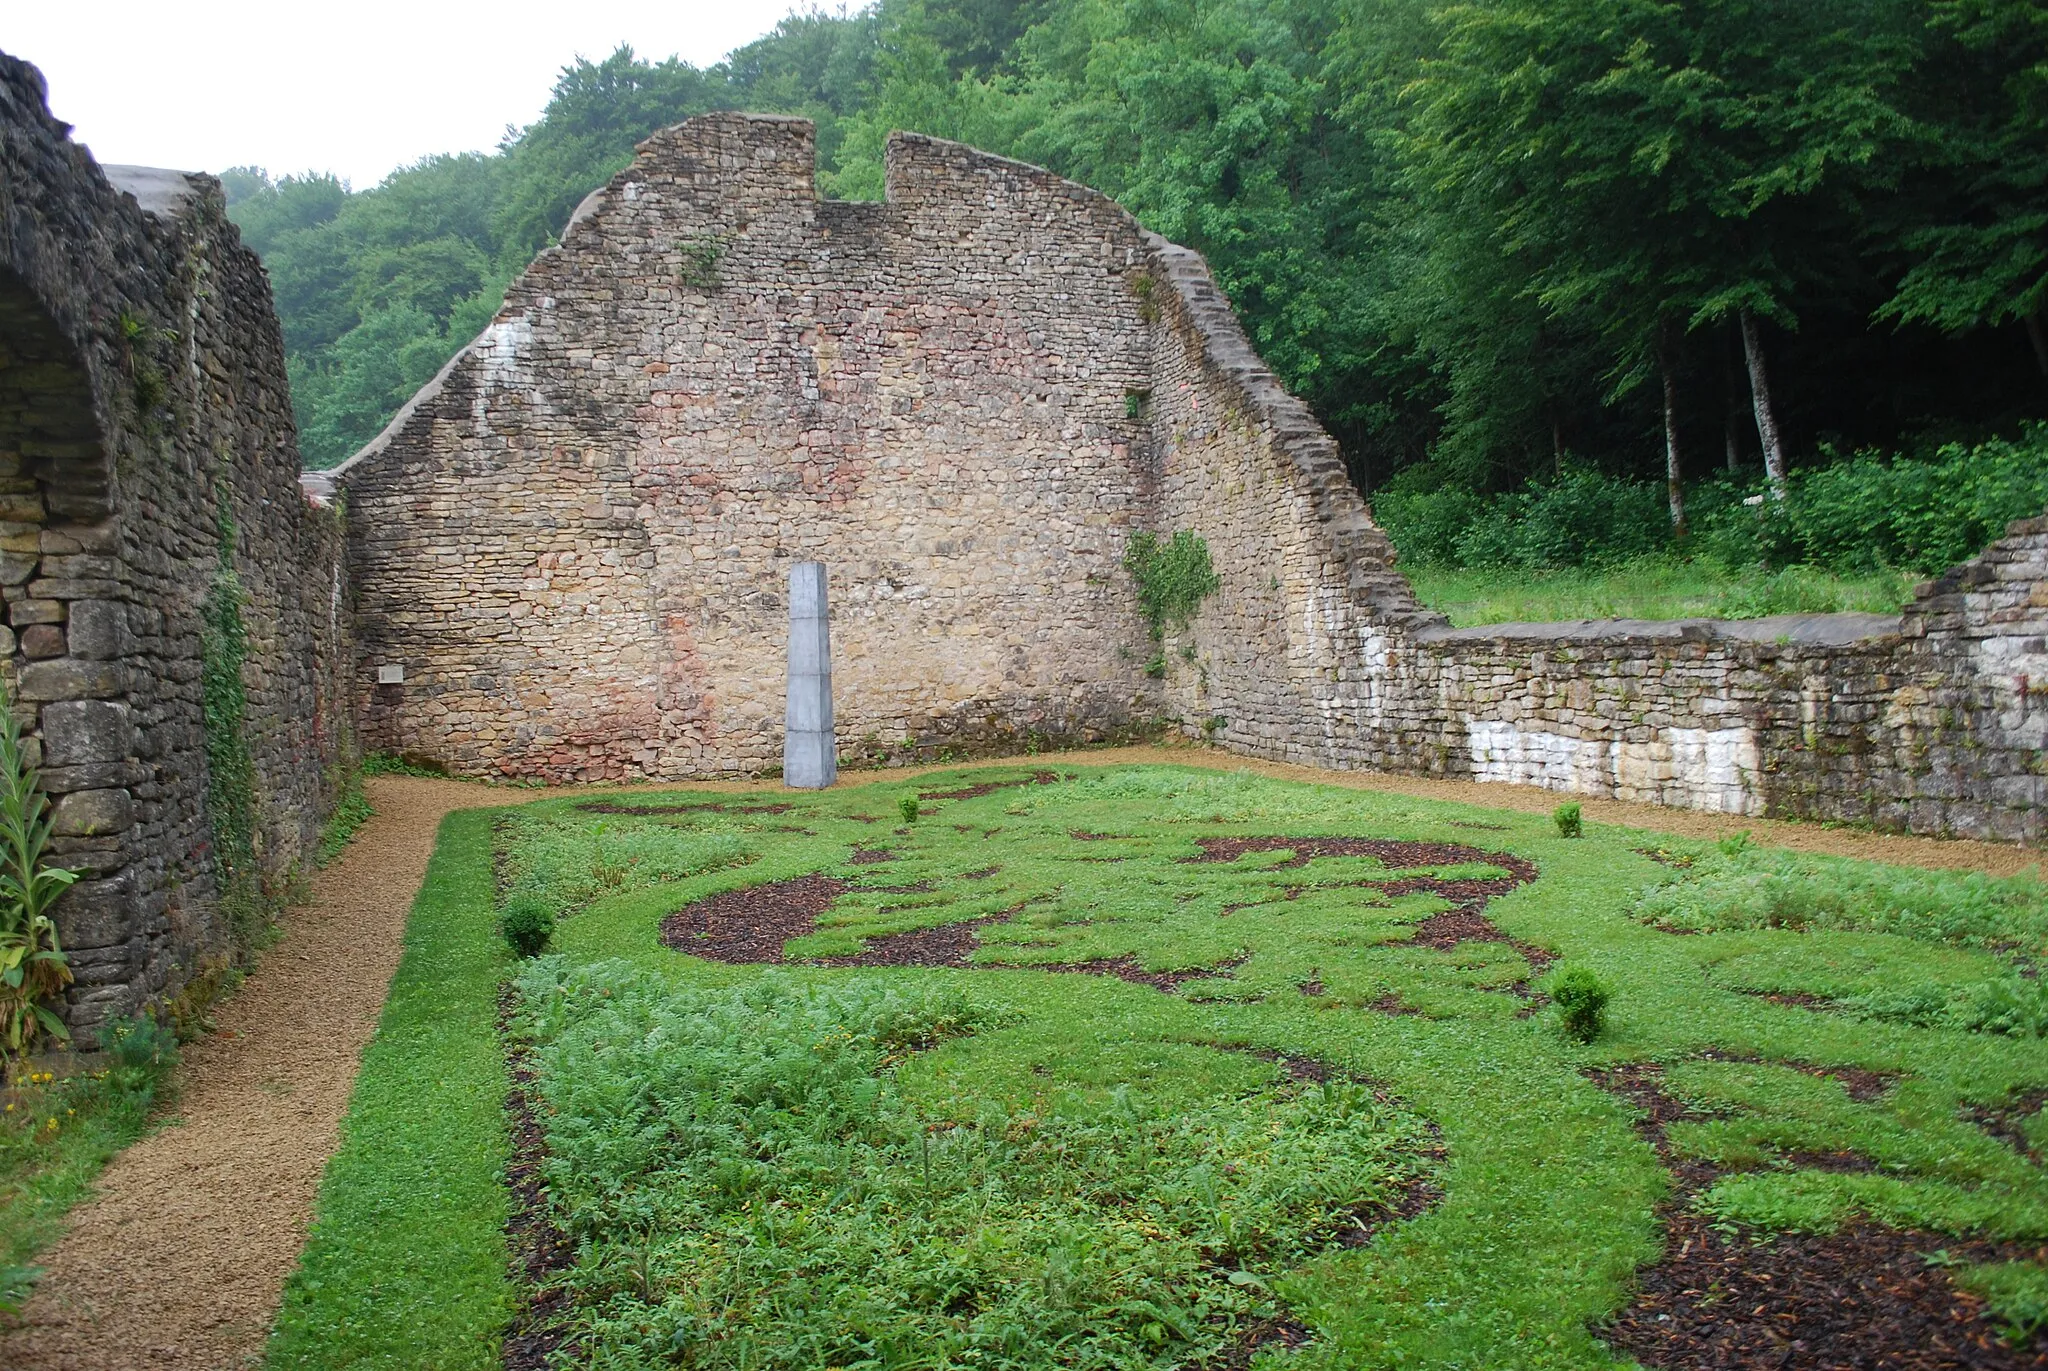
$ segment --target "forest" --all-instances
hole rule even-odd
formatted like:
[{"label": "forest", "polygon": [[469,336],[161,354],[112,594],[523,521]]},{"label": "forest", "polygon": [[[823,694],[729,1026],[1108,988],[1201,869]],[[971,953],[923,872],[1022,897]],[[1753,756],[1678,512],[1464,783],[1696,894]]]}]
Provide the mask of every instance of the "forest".
[{"label": "forest", "polygon": [[[430,156],[361,191],[319,174],[226,173],[232,213],[272,274],[308,464],[345,459],[492,316],[509,281],[652,129],[719,107],[800,113],[818,123],[821,195],[879,197],[886,134],[912,128],[1041,164],[1114,195],[1151,229],[1203,251],[1261,353],[1342,443],[1350,473],[1412,568],[1526,574],[1642,565],[1709,567],[1714,585],[1750,578],[1711,611],[1884,606],[1917,574],[1942,568],[2048,502],[2048,6],[2028,0],[883,0],[868,9],[800,13],[706,69],[622,50],[564,67],[543,115],[489,152]],[[1854,606],[1814,577],[1865,578]]]}]

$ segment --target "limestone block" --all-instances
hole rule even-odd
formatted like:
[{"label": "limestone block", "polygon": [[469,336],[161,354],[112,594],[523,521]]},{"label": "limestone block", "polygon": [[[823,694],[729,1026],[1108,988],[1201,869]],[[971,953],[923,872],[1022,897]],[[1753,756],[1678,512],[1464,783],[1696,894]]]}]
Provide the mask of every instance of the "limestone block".
[{"label": "limestone block", "polygon": [[53,911],[62,945],[70,952],[121,946],[129,939],[132,919],[132,890],[126,878],[84,879],[74,882],[64,893]]},{"label": "limestone block", "polygon": [[111,660],[125,655],[130,649],[125,606],[116,601],[102,600],[82,600],[71,603],[69,612],[68,639],[70,651],[80,659]]},{"label": "limestone block", "polygon": [[119,694],[124,687],[124,673],[116,663],[84,662],[69,657],[50,660],[31,662],[22,669],[18,693],[20,699],[27,701],[53,701],[103,698]]},{"label": "limestone block", "polygon": [[123,788],[74,791],[59,798],[53,812],[52,832],[59,835],[93,836],[120,833],[131,827],[134,821],[134,804],[130,792]]}]

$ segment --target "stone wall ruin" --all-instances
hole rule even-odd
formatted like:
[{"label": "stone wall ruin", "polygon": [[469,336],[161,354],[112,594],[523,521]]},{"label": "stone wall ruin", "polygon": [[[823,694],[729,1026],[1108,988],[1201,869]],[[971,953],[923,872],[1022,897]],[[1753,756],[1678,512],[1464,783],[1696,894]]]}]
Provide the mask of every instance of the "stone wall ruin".
[{"label": "stone wall ruin", "polygon": [[[56,910],[60,936],[77,978],[64,1010],[84,1041],[108,1018],[161,1002],[236,952],[238,933],[221,898],[221,842],[246,853],[236,878],[259,907],[277,904],[312,857],[349,736],[340,520],[303,498],[282,346],[265,275],[228,220],[217,180],[143,168],[101,168],[48,112],[43,81],[33,67],[0,53],[0,603],[0,667],[54,808],[55,860],[81,873]],[[247,639],[239,680],[245,709],[238,743],[218,753],[246,771],[225,784],[213,774],[203,690],[208,654],[201,620],[222,593],[236,597]]]},{"label": "stone wall ruin", "polygon": [[[347,495],[362,651],[355,687],[368,742],[468,773],[577,780],[773,772],[780,749],[784,577],[795,560],[832,566],[841,751],[876,755],[900,744],[977,750],[1114,736],[1160,719],[1243,753],[1334,767],[1383,767],[1732,812],[1850,820],[1915,831],[2036,840],[2044,836],[2043,690],[2048,684],[2048,526],[2034,521],[1923,591],[1904,615],[1712,622],[1509,625],[1458,631],[1418,604],[1325,433],[1256,358],[1198,255],[1152,236],[1107,198],[1031,167],[914,134],[891,138],[885,203],[819,201],[810,126],[800,120],[720,113],[654,134],[513,287],[497,320],[364,451],[311,487]],[[1188,528],[1208,541],[1224,587],[1166,653],[1161,681],[1120,560],[1133,532]]]}]

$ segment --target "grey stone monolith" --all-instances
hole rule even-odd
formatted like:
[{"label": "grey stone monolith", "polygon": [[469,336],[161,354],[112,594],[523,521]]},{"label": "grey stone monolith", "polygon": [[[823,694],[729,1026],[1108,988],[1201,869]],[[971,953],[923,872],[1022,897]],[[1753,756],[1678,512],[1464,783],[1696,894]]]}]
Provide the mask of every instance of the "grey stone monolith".
[{"label": "grey stone monolith", "polygon": [[789,601],[790,617],[784,769],[785,784],[791,788],[820,789],[828,787],[836,780],[837,768],[833,715],[826,566],[818,562],[801,562],[791,569]]}]

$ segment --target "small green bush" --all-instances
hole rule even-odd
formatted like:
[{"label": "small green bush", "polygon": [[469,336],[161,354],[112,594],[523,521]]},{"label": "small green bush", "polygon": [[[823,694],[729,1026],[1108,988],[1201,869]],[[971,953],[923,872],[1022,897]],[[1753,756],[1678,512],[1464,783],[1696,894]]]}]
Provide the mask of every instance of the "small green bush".
[{"label": "small green bush", "polygon": [[555,929],[556,920],[552,909],[539,898],[530,895],[514,896],[507,904],[502,919],[504,938],[517,956],[529,959],[544,950]]},{"label": "small green bush", "polygon": [[906,825],[915,823],[919,814],[920,805],[919,798],[915,795],[906,795],[899,798],[898,803],[899,812],[903,821]]},{"label": "small green bush", "polygon": [[1610,990],[1590,971],[1583,968],[1572,968],[1562,973],[1553,984],[1550,993],[1560,1012],[1562,1026],[1567,1036],[1581,1043],[1590,1043],[1599,1037],[1605,1028],[1604,1011],[1610,999]]},{"label": "small green bush", "polygon": [[1582,808],[1579,803],[1573,802],[1558,806],[1553,812],[1553,821],[1560,836],[1569,839],[1580,838],[1583,834]]}]

